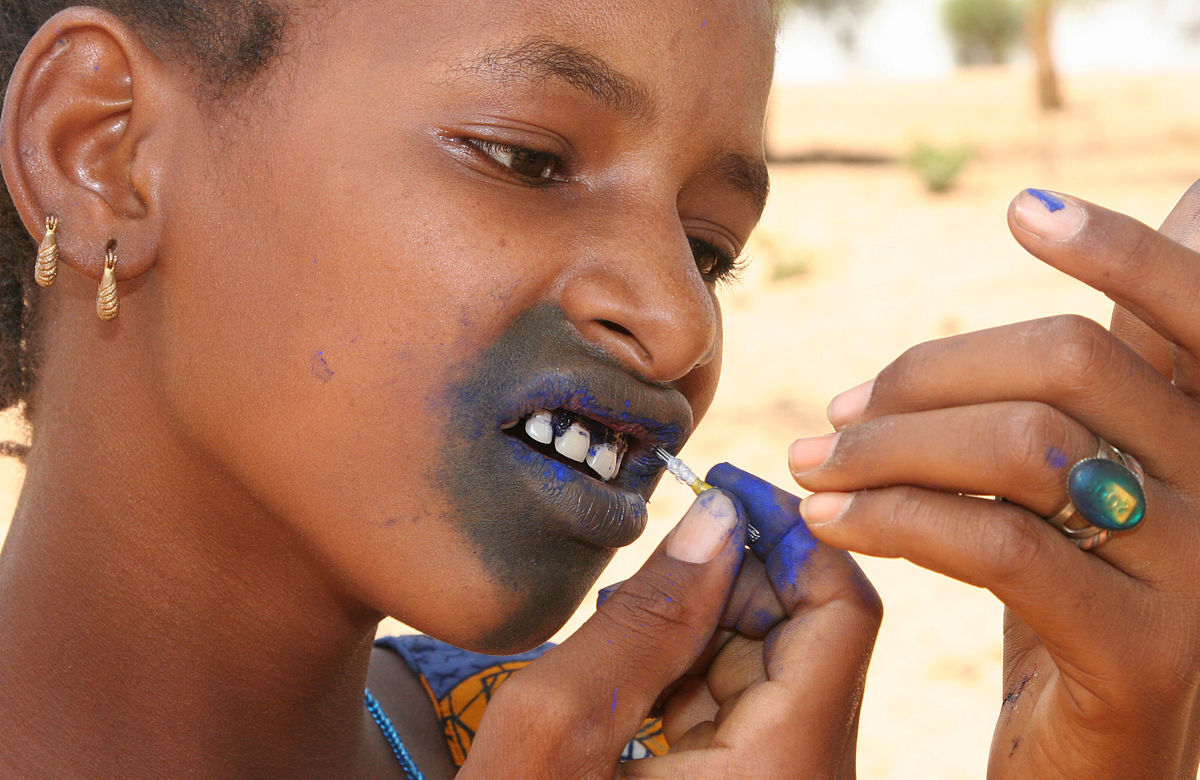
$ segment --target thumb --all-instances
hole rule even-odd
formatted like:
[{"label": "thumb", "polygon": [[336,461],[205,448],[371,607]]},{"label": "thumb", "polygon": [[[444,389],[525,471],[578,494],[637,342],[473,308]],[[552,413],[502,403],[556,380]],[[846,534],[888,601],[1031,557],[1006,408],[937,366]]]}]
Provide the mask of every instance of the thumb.
[{"label": "thumb", "polygon": [[[1123,341],[1167,378],[1172,378],[1174,370],[1170,343],[1134,314],[1118,304],[1114,308],[1110,328],[1111,332]],[[1200,180],[1191,186],[1160,226],[1159,231],[1168,238],[1192,250],[1200,251]]]},{"label": "thumb", "polygon": [[464,769],[479,776],[612,777],[625,746],[641,726],[660,694],[693,666],[710,641],[743,556],[744,523],[737,500],[715,488],[702,493],[641,569],[608,597],[593,616],[574,635],[508,680],[489,704]]}]

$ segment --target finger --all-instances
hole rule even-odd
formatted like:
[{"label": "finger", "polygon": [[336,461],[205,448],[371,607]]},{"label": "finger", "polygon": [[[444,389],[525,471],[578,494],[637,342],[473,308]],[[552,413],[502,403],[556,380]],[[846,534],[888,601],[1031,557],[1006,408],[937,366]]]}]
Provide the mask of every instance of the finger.
[{"label": "finger", "polygon": [[768,679],[732,694],[713,721],[695,722],[685,733],[686,751],[677,751],[673,742],[670,754],[622,765],[622,776],[676,778],[849,777],[853,775],[858,718],[866,669],[881,615],[877,600],[868,605],[853,596],[803,610],[803,616],[778,626],[770,638]]},{"label": "finger", "polygon": [[858,387],[833,400],[831,407],[840,417],[841,427],[899,413],[1008,400],[1038,401],[1058,408],[1097,435],[1138,458],[1149,473],[1170,484],[1190,482],[1195,442],[1200,435],[1200,412],[1195,403],[1100,325],[1081,317],[1066,315],[985,330],[925,343],[908,350],[880,373],[865,393]]},{"label": "finger", "polygon": [[638,729],[661,691],[686,672],[705,648],[719,618],[743,554],[744,526],[735,500],[717,489],[701,495],[638,573],[624,582],[574,635],[508,680],[490,703],[474,742],[466,768],[482,777],[512,776],[514,757],[519,757],[523,776],[613,776],[623,748]]},{"label": "finger", "polygon": [[[1128,310],[1117,304],[1114,309],[1110,328],[1111,332],[1123,341],[1167,378],[1173,378],[1171,344]],[[1193,251],[1200,250],[1200,180],[1192,185],[1173,209],[1159,228],[1162,235]]]},{"label": "finger", "polygon": [[1148,613],[1151,588],[1124,575],[1100,559],[1064,542],[1059,533],[1022,508],[981,498],[948,494],[914,487],[893,487],[850,494],[818,493],[806,499],[802,508],[814,533],[826,542],[869,555],[905,558],[919,565],[976,586],[988,588],[1028,625],[1066,668],[1094,675],[1110,672],[1116,675],[1136,650],[1138,635],[1135,623]]},{"label": "finger", "polygon": [[813,608],[842,599],[861,600],[868,605],[877,603],[878,597],[856,564],[842,551],[820,544],[808,530],[798,510],[800,498],[756,476],[724,462],[712,468],[705,477],[707,481],[734,494],[740,501],[748,523],[753,523],[762,535],[757,550],[766,556],[765,569],[773,595],[757,590],[751,595],[741,596],[741,586],[754,582],[747,575],[757,570],[757,564],[744,568],[734,591],[734,597],[726,614],[726,625],[746,626],[752,636],[761,635],[766,627],[775,625],[784,614],[796,617],[802,607]]},{"label": "finger", "polygon": [[1065,504],[1066,473],[1076,461],[1097,455],[1097,438],[1092,432],[1046,403],[1017,401],[960,406],[890,415],[852,426],[834,435],[797,440],[789,450],[789,465],[798,484],[811,491],[848,491],[906,484],[959,493],[1002,496],[1042,515],[1053,514]]},{"label": "finger", "polygon": [[745,508],[747,519],[759,527],[770,550],[764,567],[771,589],[790,617],[772,628],[761,651],[754,655],[759,643],[735,637],[711,665],[707,680],[714,702],[720,706],[718,734],[722,745],[751,746],[750,754],[759,759],[754,776],[832,776],[852,765],[863,676],[883,611],[877,595],[853,559],[844,552],[816,542],[796,510],[799,498],[726,463],[711,470],[705,479],[735,492]]},{"label": "finger", "polygon": [[751,547],[761,559],[766,559],[779,541],[801,520],[798,510],[800,498],[764,480],[729,463],[719,463],[711,468],[705,478],[708,483],[726,490],[738,497],[747,514],[747,521],[757,529],[761,539]]},{"label": "finger", "polygon": [[[1096,435],[1050,405],[1034,402],[1006,402],[946,408],[877,418],[845,429],[834,436],[801,440],[792,445],[790,464],[799,483],[812,491],[845,492],[899,485],[913,485],[946,492],[1003,497],[1042,518],[1054,515],[1068,504],[1067,484],[1074,464],[1101,455]],[[1111,541],[1096,550],[1095,554],[1141,580],[1163,577],[1159,551],[1199,540],[1186,512],[1174,511],[1173,493],[1152,476],[1146,476],[1139,504],[1114,507],[1113,523],[1121,523],[1134,511],[1153,506],[1152,522],[1136,523],[1129,529],[1114,533]],[[1130,484],[1119,486],[1136,498],[1135,475],[1129,475]],[[1064,536],[1062,544],[1073,544]]]},{"label": "finger", "polygon": [[734,584],[728,603],[720,621],[720,625],[747,637],[762,638],[777,624],[788,617],[788,613],[775,592],[768,584],[766,565],[755,556],[745,556],[741,570]]},{"label": "finger", "polygon": [[1110,322],[1110,332],[1126,344],[1166,378],[1173,379],[1174,372],[1171,354],[1171,344],[1132,313],[1118,304],[1115,304]]},{"label": "finger", "polygon": [[698,724],[713,724],[720,706],[711,693],[703,676],[690,676],[684,678],[666,701],[663,707],[661,719],[664,738],[673,750],[678,749],[684,735],[691,732]]},{"label": "finger", "polygon": [[1195,316],[1193,303],[1200,292],[1200,255],[1132,218],[1069,196],[1029,189],[1016,197],[1009,209],[1010,228],[1019,243],[1038,258],[1101,291],[1171,343],[1185,350],[1191,364],[1200,352],[1200,318]]}]

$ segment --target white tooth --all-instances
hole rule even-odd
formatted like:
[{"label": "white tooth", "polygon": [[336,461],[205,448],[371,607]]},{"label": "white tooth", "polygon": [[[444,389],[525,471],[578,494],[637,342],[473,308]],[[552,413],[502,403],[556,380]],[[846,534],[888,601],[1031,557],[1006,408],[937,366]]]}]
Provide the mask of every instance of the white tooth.
[{"label": "white tooth", "polygon": [[554,437],[552,422],[552,414],[548,411],[542,410],[533,414],[525,423],[525,431],[528,436],[535,441],[541,443],[548,444],[553,441]]},{"label": "white tooth", "polygon": [[620,458],[617,448],[611,442],[592,446],[589,451],[586,463],[605,481],[611,480],[619,470]]},{"label": "white tooth", "polygon": [[572,460],[583,462],[587,456],[590,446],[590,435],[586,429],[576,421],[570,425],[563,433],[554,439],[554,445],[557,452]]}]

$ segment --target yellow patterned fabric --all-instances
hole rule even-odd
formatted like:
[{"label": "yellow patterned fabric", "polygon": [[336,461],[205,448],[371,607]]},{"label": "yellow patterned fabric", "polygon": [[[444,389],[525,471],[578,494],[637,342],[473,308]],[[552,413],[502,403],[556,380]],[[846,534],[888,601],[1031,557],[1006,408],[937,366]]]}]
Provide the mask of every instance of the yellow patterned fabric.
[{"label": "yellow patterned fabric", "polygon": [[[459,767],[464,763],[488,702],[502,683],[512,674],[530,663],[553,645],[547,644],[527,653],[514,656],[491,656],[469,652],[421,635],[381,638],[376,644],[397,651],[419,678],[439,717],[450,753]],[[659,719],[648,719],[623,752],[622,760],[665,754],[668,748]]]}]

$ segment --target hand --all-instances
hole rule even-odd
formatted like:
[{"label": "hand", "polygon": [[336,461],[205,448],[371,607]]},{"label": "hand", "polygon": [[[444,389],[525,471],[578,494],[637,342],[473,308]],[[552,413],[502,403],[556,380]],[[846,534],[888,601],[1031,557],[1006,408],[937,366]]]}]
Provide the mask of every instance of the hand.
[{"label": "hand", "polygon": [[[490,703],[460,777],[698,778],[853,777],[855,743],[862,682],[881,614],[875,593],[848,555],[816,543],[803,528],[775,528],[767,563],[742,554],[745,523],[740,503],[722,490],[705,491],[640,571],[614,591],[577,633],[508,680]],[[669,754],[620,764],[621,752],[656,704],[662,709],[664,734],[672,747]]]},{"label": "hand", "polygon": [[[1020,244],[1041,259],[1106,293],[1119,304],[1114,334],[1081,317],[1054,317],[931,342],[911,349],[869,383],[833,399],[829,412],[838,434],[794,443],[790,461],[798,482],[815,492],[801,507],[816,536],[829,544],[874,555],[899,557],[993,591],[1005,604],[1004,694],[989,761],[990,777],[1136,778],[1195,777],[1200,755],[1200,399],[1200,255],[1171,238],[1194,240],[1200,212],[1200,191],[1194,187],[1164,225],[1165,234],[1089,203],[1045,193],[1021,193],[1010,208],[1010,225]],[[1042,519],[1064,507],[1067,474],[1074,462],[1097,454],[1098,436],[1135,457],[1145,467],[1146,519],[1086,553]]]}]

